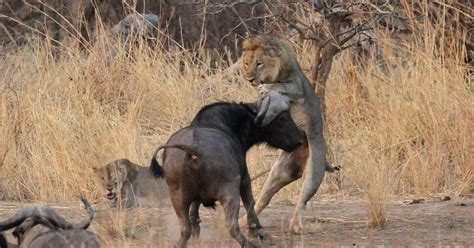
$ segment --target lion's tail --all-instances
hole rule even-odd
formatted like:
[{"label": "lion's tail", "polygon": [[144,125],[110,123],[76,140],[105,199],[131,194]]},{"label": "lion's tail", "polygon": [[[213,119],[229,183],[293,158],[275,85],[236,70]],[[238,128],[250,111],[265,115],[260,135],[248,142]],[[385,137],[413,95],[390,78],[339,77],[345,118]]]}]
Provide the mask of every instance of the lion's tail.
[{"label": "lion's tail", "polygon": [[166,148],[175,148],[180,149],[193,156],[199,156],[201,155],[197,152],[191,147],[187,145],[181,144],[177,144],[173,145],[165,145],[161,146],[155,151],[151,160],[150,167],[150,171],[153,177],[158,178],[163,178],[165,173],[163,169],[160,165],[157,160],[157,156],[159,151]]}]

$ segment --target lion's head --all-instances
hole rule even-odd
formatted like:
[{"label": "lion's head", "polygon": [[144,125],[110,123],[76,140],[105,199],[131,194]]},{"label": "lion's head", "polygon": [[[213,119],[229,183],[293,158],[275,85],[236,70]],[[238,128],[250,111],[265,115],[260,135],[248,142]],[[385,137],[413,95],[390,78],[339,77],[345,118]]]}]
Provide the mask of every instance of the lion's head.
[{"label": "lion's head", "polygon": [[278,38],[270,36],[255,36],[257,37],[249,38],[243,42],[243,52],[241,61],[244,77],[254,85],[263,84],[269,84],[283,82],[289,76],[297,62],[296,61],[294,49],[288,42]]},{"label": "lion's head", "polygon": [[137,166],[127,159],[119,159],[107,164],[106,166],[94,170],[96,174],[107,191],[106,195],[108,199],[114,203],[125,193],[126,189],[124,186],[130,183],[133,183],[137,177],[138,171]]}]

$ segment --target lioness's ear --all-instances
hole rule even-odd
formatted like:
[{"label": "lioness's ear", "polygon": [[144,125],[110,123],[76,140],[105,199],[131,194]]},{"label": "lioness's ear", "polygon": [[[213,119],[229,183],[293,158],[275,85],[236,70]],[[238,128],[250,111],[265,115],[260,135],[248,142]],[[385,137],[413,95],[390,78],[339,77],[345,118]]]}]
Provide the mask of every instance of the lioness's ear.
[{"label": "lioness's ear", "polygon": [[138,174],[138,165],[134,163],[129,161],[127,164],[128,164],[128,178],[130,181],[134,181],[137,178]]},{"label": "lioness's ear", "polygon": [[117,167],[118,172],[124,177],[122,178],[126,178],[127,176],[127,170],[125,165],[123,164],[119,164]]},{"label": "lioness's ear", "polygon": [[99,168],[96,167],[92,167],[93,172],[96,173],[99,171]]}]

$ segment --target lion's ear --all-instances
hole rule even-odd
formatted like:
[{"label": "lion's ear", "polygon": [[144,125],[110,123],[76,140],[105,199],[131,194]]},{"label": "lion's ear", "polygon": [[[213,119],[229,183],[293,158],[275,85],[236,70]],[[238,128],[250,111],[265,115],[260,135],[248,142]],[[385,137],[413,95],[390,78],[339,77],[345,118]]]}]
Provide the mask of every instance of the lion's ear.
[{"label": "lion's ear", "polygon": [[273,57],[278,57],[281,53],[278,48],[273,46],[268,45],[266,46],[261,47],[264,49],[266,54]]},{"label": "lion's ear", "polygon": [[264,49],[265,53],[266,54],[272,57],[278,57],[283,53],[283,49],[281,47],[273,45],[266,45],[261,47]]}]

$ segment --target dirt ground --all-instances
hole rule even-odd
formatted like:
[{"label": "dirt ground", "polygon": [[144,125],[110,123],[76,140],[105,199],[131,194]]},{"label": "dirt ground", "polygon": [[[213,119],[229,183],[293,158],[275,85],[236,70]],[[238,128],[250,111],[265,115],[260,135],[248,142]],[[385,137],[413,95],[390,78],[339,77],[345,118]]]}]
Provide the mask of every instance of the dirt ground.
[{"label": "dirt ground", "polygon": [[[411,199],[397,201],[390,203],[387,207],[388,220],[384,228],[368,228],[366,221],[367,217],[365,203],[359,200],[338,200],[325,197],[321,200],[316,197],[308,206],[305,219],[306,231],[304,235],[293,236],[288,233],[288,225],[294,206],[290,204],[271,204],[260,216],[260,221],[273,238],[261,245],[265,247],[308,247],[341,246],[451,246],[474,247],[474,198],[456,198],[444,201],[439,198],[427,198],[420,203],[414,204]],[[110,247],[172,247],[179,237],[179,226],[175,215],[168,202],[161,202],[159,207],[146,207],[124,211],[118,211],[112,210],[104,204],[95,205],[96,217],[91,228],[105,239]],[[235,241],[231,239],[224,226],[221,208],[217,206],[216,210],[201,208],[201,236],[198,240],[190,239],[190,247],[239,247]],[[63,214],[74,221],[85,215],[79,202],[74,202],[54,206]],[[0,202],[0,220],[5,219],[23,206],[19,203]],[[15,240],[9,231],[7,235],[8,240],[14,244]]]}]

